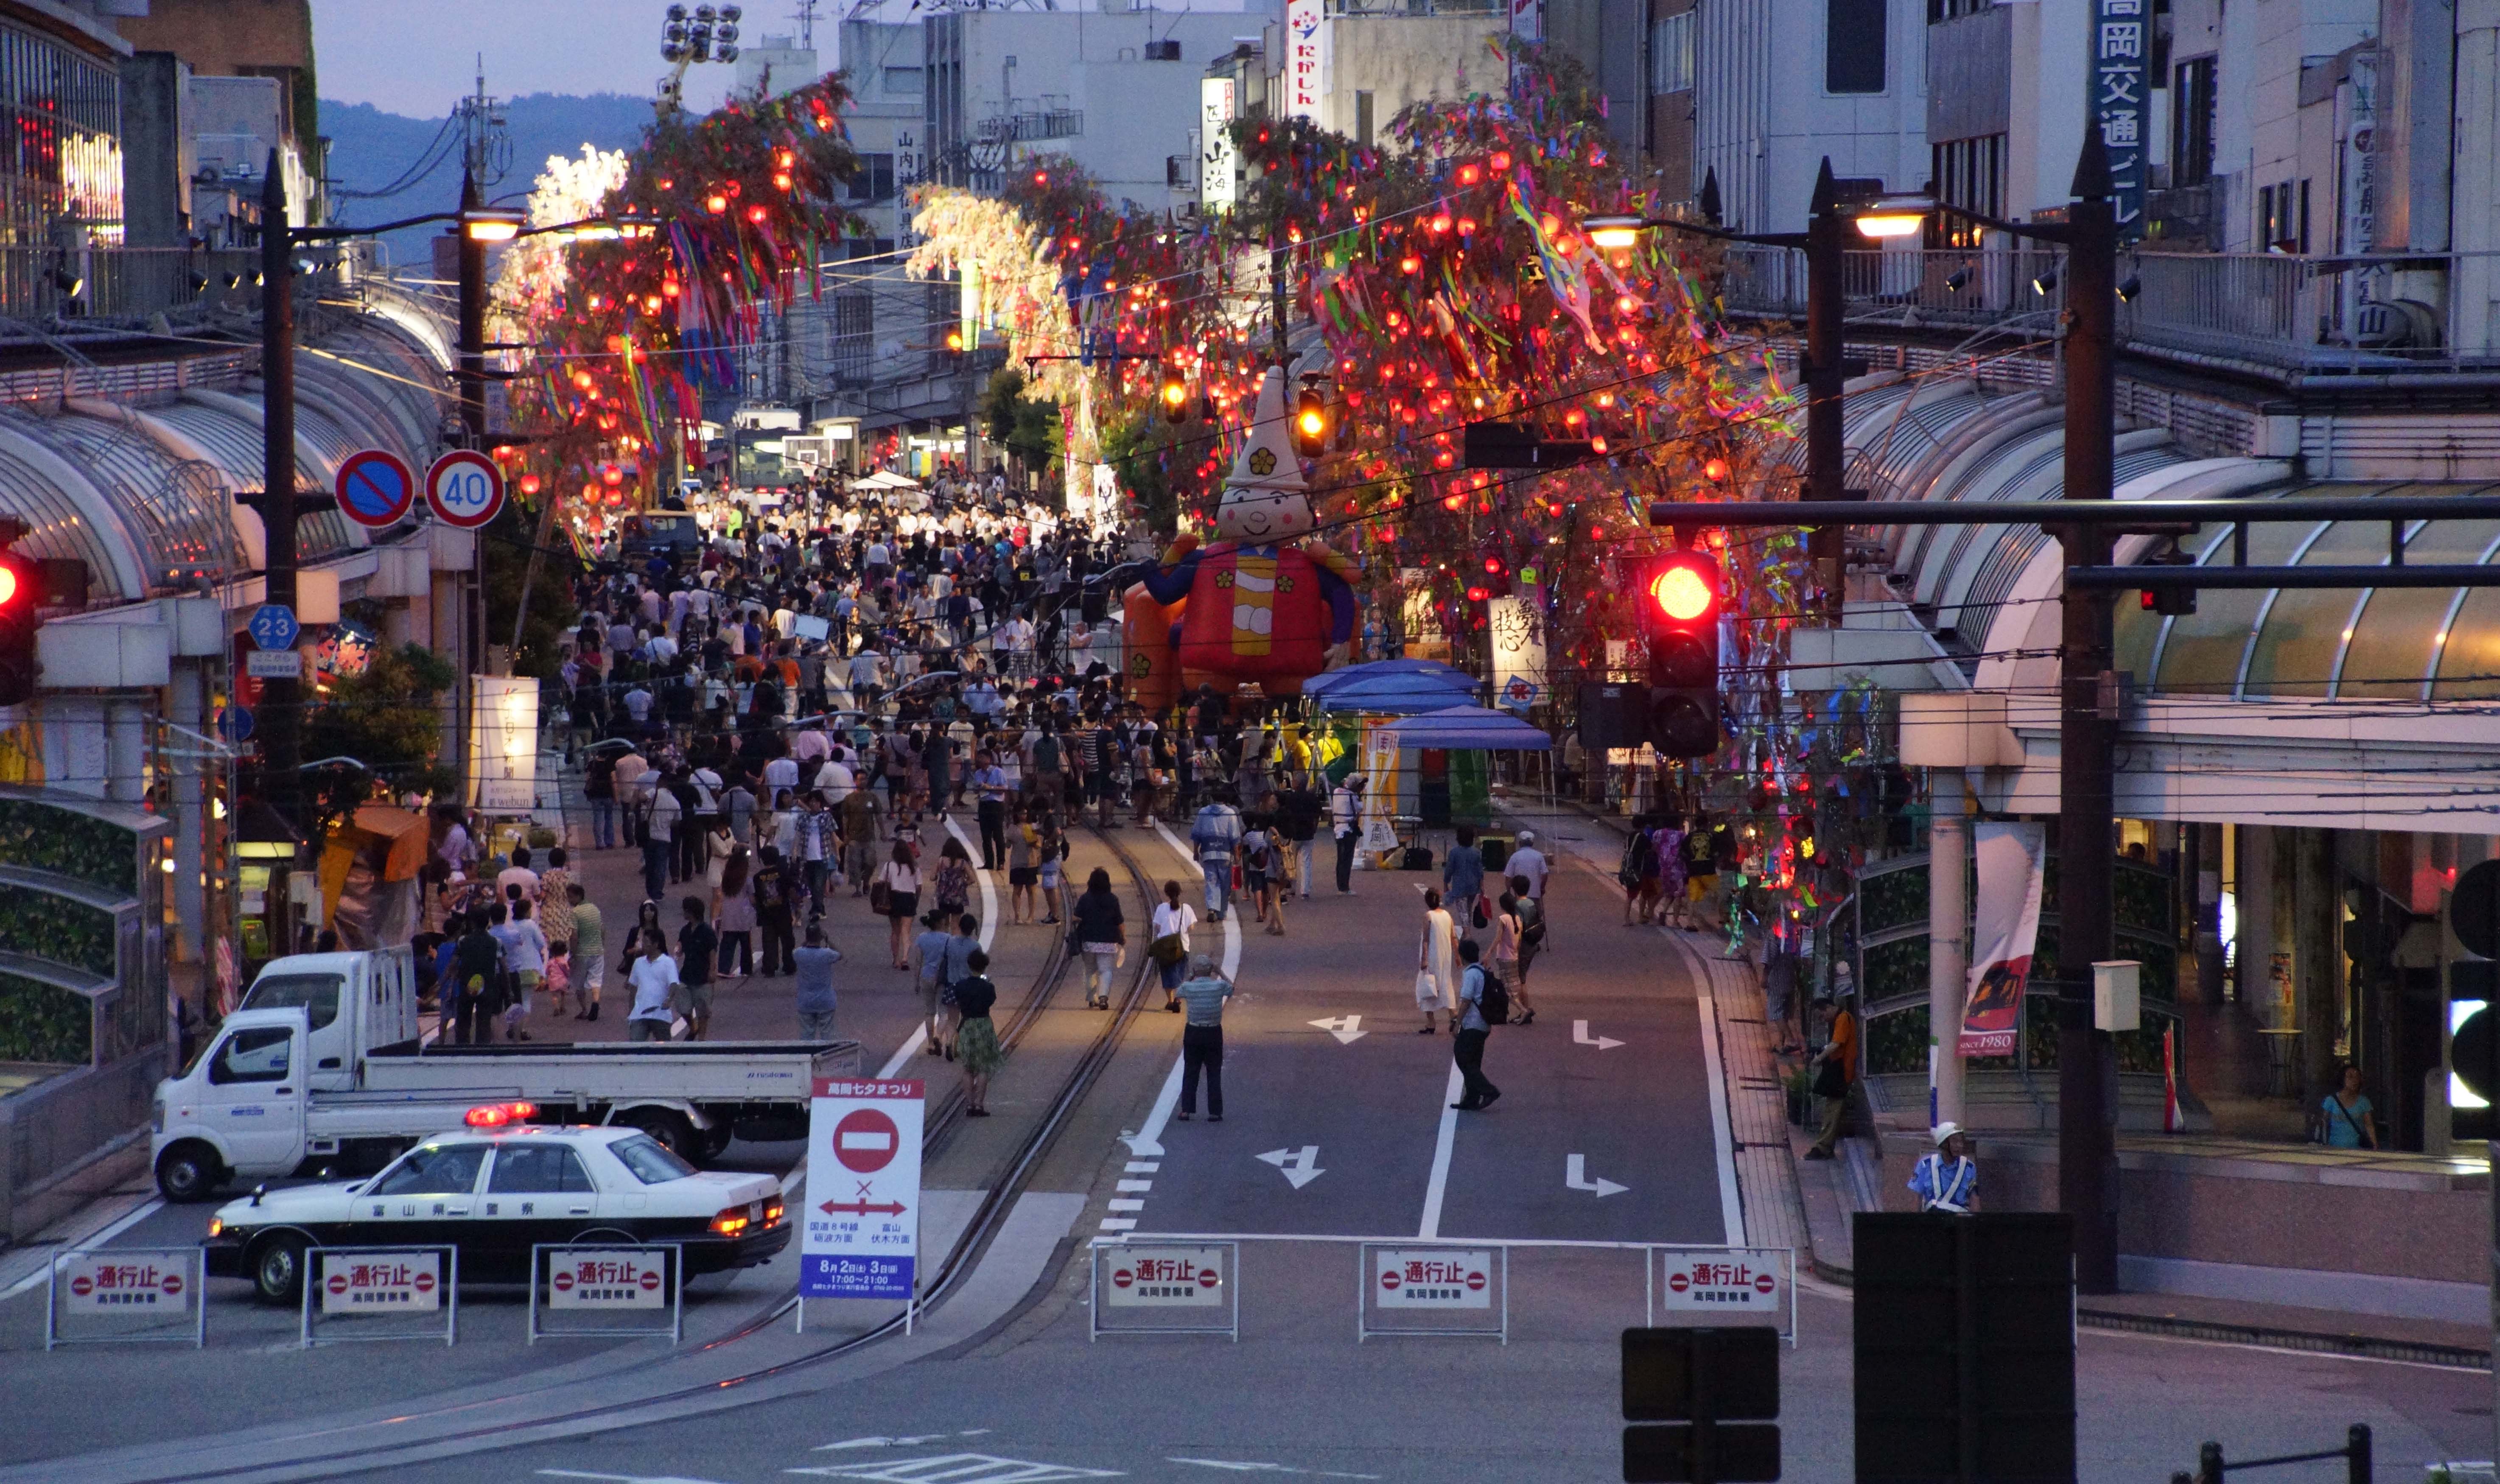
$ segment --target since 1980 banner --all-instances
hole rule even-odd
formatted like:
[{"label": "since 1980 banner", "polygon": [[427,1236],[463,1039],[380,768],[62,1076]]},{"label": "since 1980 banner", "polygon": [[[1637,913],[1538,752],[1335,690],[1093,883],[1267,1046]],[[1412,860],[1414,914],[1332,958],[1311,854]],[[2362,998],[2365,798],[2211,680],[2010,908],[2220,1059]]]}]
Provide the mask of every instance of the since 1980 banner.
[{"label": "since 1980 banner", "polygon": [[1975,826],[1976,906],[1968,982],[1959,1048],[1963,1057],[2009,1055],[2017,1050],[2023,993],[2031,971],[2042,905],[2046,829],[2037,823],[1981,823]]}]

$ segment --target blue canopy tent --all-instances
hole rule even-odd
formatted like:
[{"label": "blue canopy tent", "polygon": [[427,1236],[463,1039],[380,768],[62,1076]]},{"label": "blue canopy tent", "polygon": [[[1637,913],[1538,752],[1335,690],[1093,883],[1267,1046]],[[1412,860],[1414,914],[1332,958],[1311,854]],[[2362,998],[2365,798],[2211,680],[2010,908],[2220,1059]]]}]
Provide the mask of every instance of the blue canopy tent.
[{"label": "blue canopy tent", "polygon": [[1436,678],[1456,690],[1472,693],[1479,683],[1475,678],[1441,661],[1422,659],[1393,659],[1341,667],[1305,679],[1301,688],[1303,694],[1316,697],[1344,687],[1398,676],[1419,676]]},{"label": "blue canopy tent", "polygon": [[1315,696],[1322,711],[1414,716],[1464,704],[1472,693],[1474,683],[1471,677],[1458,676],[1464,689],[1441,677],[1419,673],[1388,675],[1335,687]]},{"label": "blue canopy tent", "polygon": [[1383,728],[1396,737],[1400,748],[1504,751],[1550,751],[1554,741],[1545,731],[1506,713],[1473,705],[1460,705],[1412,715]]}]

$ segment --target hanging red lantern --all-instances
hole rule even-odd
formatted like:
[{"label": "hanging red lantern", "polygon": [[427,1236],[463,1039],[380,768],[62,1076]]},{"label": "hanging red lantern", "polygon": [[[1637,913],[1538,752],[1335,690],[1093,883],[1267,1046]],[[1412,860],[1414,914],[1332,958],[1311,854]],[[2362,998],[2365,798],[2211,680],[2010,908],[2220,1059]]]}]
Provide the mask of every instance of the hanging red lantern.
[{"label": "hanging red lantern", "polygon": [[708,212],[716,215],[725,213],[728,208],[728,199],[726,195],[716,192],[707,197],[706,206]]}]

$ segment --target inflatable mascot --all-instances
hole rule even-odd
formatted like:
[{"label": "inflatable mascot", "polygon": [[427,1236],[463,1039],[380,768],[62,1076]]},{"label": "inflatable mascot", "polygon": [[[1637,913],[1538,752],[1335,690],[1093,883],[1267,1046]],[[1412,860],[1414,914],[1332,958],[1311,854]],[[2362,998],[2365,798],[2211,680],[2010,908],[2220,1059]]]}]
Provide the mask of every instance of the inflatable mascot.
[{"label": "inflatable mascot", "polygon": [[1283,369],[1268,370],[1249,433],[1222,497],[1215,521],[1220,541],[1201,548],[1195,535],[1183,534],[1165,552],[1159,567],[1124,595],[1124,632],[1129,658],[1129,695],[1154,712],[1207,682],[1229,696],[1238,685],[1256,682],[1270,697],[1298,694],[1302,681],[1344,661],[1356,623],[1355,564],[1312,535],[1314,517],[1298,456],[1290,437]]}]

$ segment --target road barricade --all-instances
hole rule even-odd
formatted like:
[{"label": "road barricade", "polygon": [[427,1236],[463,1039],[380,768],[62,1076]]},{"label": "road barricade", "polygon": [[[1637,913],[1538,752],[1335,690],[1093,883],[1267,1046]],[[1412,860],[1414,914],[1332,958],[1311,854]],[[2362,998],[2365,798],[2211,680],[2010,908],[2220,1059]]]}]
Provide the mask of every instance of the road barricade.
[{"label": "road barricade", "polygon": [[1150,1238],[1096,1244],[1091,1251],[1090,1340],[1105,1335],[1176,1334],[1221,1334],[1238,1341],[1240,1317],[1239,1246],[1232,1241],[1166,1242]]},{"label": "road barricade", "polygon": [[1719,1327],[1762,1322],[1775,1326],[1791,1348],[1796,1344],[1795,1256],[1793,1248],[1658,1245],[1650,1247],[1648,1327],[1694,1325]]},{"label": "road barricade", "polygon": [[682,1245],[677,1243],[545,1243],[533,1245],[527,1334],[531,1345],[543,1338],[584,1338],[668,1337],[673,1345],[682,1340]]},{"label": "road barricade", "polygon": [[1509,1322],[1509,1250],[1500,1244],[1406,1242],[1398,1243],[1365,1242],[1358,1244],[1358,1340],[1394,1336],[1491,1337],[1507,1344]]},{"label": "road barricade", "polygon": [[458,1324],[458,1253],[452,1245],[416,1244],[384,1247],[314,1246],[307,1251],[300,1342],[307,1348],[321,1342],[441,1339],[446,1346],[456,1343]]},{"label": "road barricade", "polygon": [[49,1274],[45,1347],[48,1351],[64,1344],[128,1342],[185,1342],[204,1348],[206,1332],[203,1250],[196,1246],[164,1248],[72,1249],[53,1255]]}]

